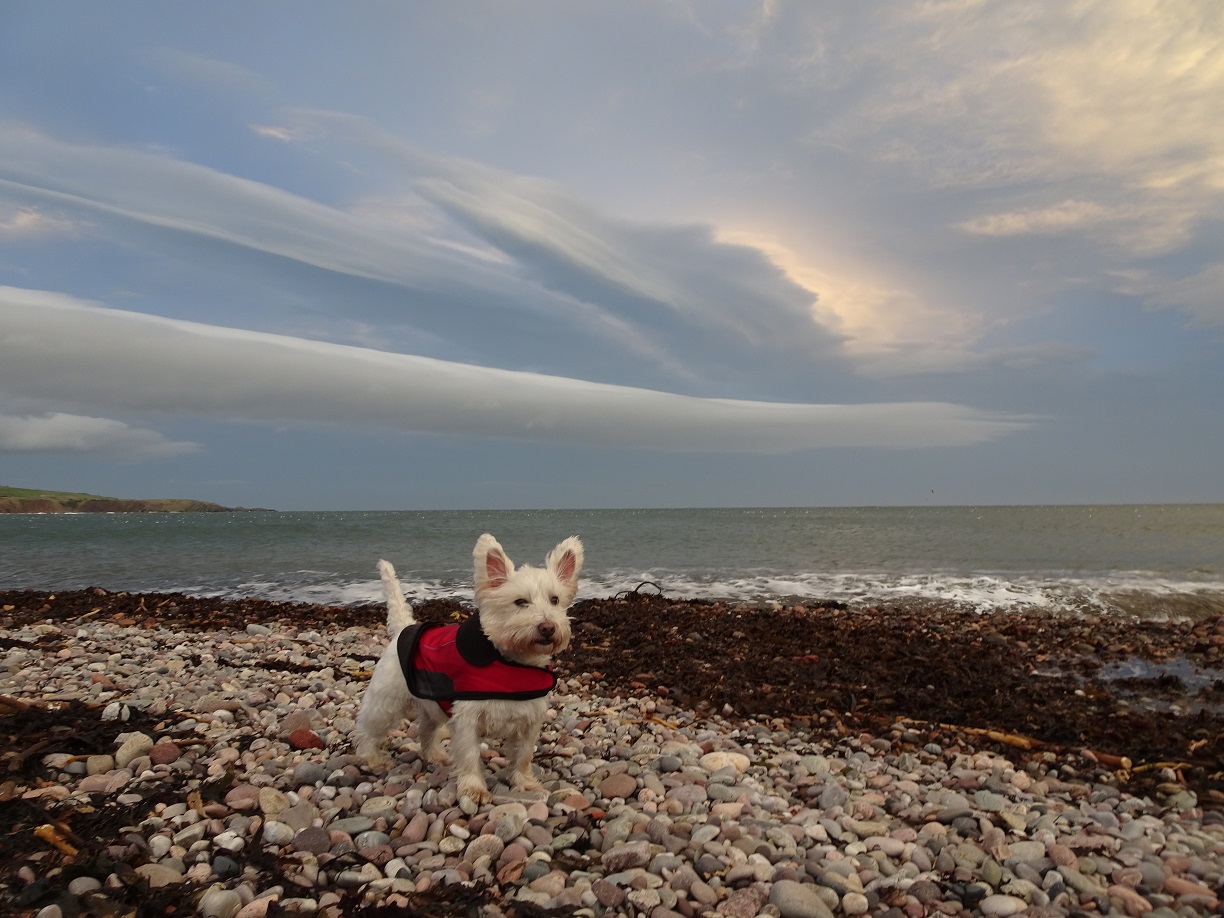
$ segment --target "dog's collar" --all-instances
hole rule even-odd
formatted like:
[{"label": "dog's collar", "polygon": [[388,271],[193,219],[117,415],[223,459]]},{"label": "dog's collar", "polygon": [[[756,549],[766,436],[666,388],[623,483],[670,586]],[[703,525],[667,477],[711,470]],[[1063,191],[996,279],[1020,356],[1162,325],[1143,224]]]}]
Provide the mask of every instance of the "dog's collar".
[{"label": "dog's collar", "polygon": [[456,637],[456,648],[463,659],[473,666],[483,667],[504,659],[500,653],[481,627],[479,613],[470,616],[459,625]]}]

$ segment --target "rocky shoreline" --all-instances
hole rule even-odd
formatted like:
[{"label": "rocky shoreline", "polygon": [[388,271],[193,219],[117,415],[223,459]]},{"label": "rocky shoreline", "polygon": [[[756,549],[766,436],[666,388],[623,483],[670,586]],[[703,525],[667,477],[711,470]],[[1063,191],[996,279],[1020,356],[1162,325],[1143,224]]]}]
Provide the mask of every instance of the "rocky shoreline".
[{"label": "rocky shoreline", "polygon": [[228,507],[212,502],[189,499],[126,499],[80,493],[25,489],[0,486],[0,513],[12,514],[148,513],[171,512],[249,512],[253,510],[264,512],[261,508]]},{"label": "rocky shoreline", "polygon": [[40,498],[13,498],[0,496],[0,513],[25,514],[136,513],[195,512],[218,513],[249,512],[271,512],[260,508],[228,507],[213,503],[193,500],[160,499],[148,500],[105,498],[72,499],[68,500]]},{"label": "rocky shoreline", "polygon": [[[930,915],[1220,914],[1224,880],[1223,620],[1148,622],[971,615],[955,610],[851,609],[830,603],[785,608],[684,602],[637,594],[581,603],[574,609],[575,637],[534,761],[547,791],[523,796],[500,784],[491,807],[457,800],[447,771],[424,768],[408,735],[389,771],[368,771],[350,754],[349,737],[369,669],[383,648],[383,611],[127,593],[0,592],[0,902],[9,915],[255,915],[567,915],[731,916]],[[459,604],[439,601],[417,607],[423,620],[462,614]],[[1142,676],[1113,675],[1138,662]]]}]

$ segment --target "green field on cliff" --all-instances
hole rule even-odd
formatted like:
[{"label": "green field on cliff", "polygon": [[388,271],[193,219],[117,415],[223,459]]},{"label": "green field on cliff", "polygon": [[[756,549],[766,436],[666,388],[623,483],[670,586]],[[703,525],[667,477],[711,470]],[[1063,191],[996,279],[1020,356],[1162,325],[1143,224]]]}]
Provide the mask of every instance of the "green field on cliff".
[{"label": "green field on cliff", "polygon": [[20,499],[73,500],[115,500],[112,497],[83,493],[25,489],[0,485],[0,497],[6,497]]},{"label": "green field on cliff", "polygon": [[84,493],[19,488],[0,485],[0,513],[122,513],[145,512],[216,512],[242,508],[230,508],[214,503],[190,499],[124,499]]}]

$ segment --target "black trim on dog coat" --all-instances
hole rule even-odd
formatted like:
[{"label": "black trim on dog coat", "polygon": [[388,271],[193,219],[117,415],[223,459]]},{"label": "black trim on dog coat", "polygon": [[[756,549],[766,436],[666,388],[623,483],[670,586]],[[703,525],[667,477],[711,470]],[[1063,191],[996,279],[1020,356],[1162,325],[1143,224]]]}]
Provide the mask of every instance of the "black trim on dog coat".
[{"label": "black trim on dog coat", "polygon": [[416,697],[436,701],[450,717],[452,702],[460,700],[528,700],[545,696],[555,687],[557,679],[551,668],[533,666],[506,660],[481,629],[478,615],[472,615],[460,625],[443,625],[435,623],[418,623],[402,629],[397,640],[397,652],[409,691]]}]

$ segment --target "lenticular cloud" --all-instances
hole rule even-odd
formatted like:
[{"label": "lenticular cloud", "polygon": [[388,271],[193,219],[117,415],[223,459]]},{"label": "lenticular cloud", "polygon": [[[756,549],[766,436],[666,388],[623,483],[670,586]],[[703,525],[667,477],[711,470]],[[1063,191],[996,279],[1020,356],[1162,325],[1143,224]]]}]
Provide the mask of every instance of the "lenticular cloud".
[{"label": "lenticular cloud", "polygon": [[0,287],[0,392],[9,397],[114,412],[271,422],[313,422],[379,427],[435,433],[679,450],[773,453],[823,447],[907,448],[963,445],[991,440],[1027,424],[1026,419],[993,414],[950,403],[799,404],[704,398],[460,363],[182,321],[104,308],[56,293]]}]

